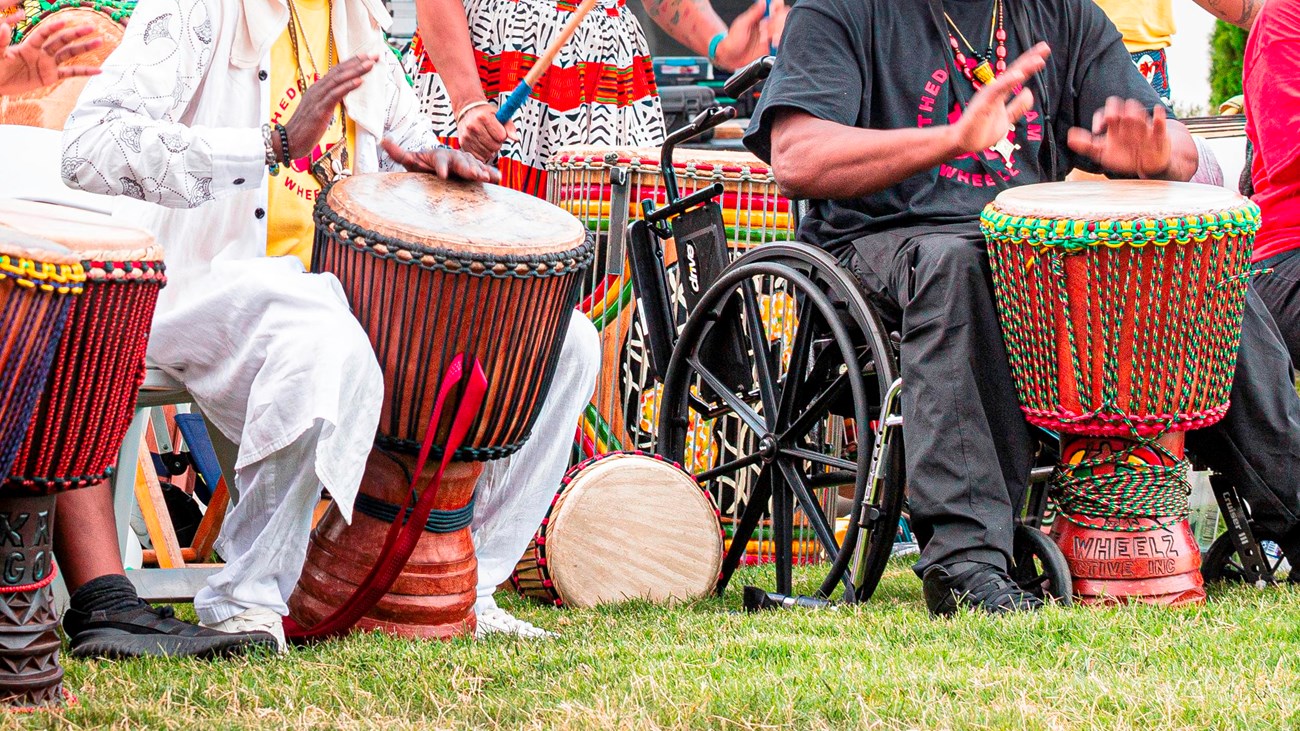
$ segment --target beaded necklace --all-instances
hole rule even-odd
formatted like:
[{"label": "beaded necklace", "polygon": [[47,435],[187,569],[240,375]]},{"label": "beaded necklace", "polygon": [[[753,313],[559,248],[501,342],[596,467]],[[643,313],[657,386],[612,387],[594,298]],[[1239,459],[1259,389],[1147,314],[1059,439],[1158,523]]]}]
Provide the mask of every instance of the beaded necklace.
[{"label": "beaded necklace", "polygon": [[[1006,70],[1006,35],[1004,24],[1002,0],[995,0],[993,12],[990,22],[990,31],[988,44],[984,53],[977,52],[948,14],[944,11],[944,16],[952,30],[947,34],[957,67],[977,91]],[[972,68],[958,41],[958,35],[965,43],[972,58],[979,63]],[[996,58],[992,65],[990,57]]]}]

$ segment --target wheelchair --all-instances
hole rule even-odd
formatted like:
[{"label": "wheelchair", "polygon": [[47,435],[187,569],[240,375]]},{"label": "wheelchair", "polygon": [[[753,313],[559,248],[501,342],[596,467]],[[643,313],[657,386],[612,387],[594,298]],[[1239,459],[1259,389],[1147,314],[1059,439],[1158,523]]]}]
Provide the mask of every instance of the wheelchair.
[{"label": "wheelchair", "polygon": [[[865,601],[872,596],[890,558],[905,504],[906,487],[897,342],[844,263],[820,248],[797,242],[766,242],[727,262],[725,236],[715,199],[724,192],[719,184],[679,198],[672,167],[674,149],[735,116],[734,109],[714,106],[669,135],[661,150],[661,169],[668,192],[667,206],[643,201],[644,219],[629,224],[627,239],[650,369],[663,388],[654,449],[665,458],[686,465],[693,425],[707,421],[732,447],[695,477],[713,493],[744,493],[716,590],[724,592],[753,539],[771,543],[776,594],[792,595],[794,566],[817,554],[820,580],[810,603],[838,596],[845,604]],[[1016,521],[1011,576],[1023,589],[1068,605],[1071,599],[1071,577],[1063,554],[1042,528],[1049,509],[1047,487],[1055,462],[1056,436],[1043,430],[1024,505]],[[1275,569],[1250,525],[1247,507],[1227,481],[1217,477],[1211,480],[1230,529],[1207,555],[1207,576],[1271,584]],[[771,57],[750,64],[727,80],[723,93],[735,99],[768,75]],[[680,269],[675,289],[669,290],[662,245],[673,240]],[[814,550],[795,555],[795,545],[810,545]],[[803,205],[792,202],[792,215],[803,211]]]}]

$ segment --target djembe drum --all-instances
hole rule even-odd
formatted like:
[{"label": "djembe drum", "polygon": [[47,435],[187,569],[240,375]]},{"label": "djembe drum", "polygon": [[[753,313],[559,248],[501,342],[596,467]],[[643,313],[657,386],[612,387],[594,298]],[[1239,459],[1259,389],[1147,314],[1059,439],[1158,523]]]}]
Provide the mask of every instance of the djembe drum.
[{"label": "djembe drum", "polygon": [[588,460],[569,471],[536,535],[510,579],[520,593],[548,604],[581,608],[636,599],[663,602],[695,599],[710,594],[716,585],[722,560],[723,540],[716,505],[690,474],[662,458],[638,453],[615,452]]},{"label": "djembe drum", "polygon": [[[64,65],[99,66],[121,42],[126,22],[134,8],[135,0],[26,0],[23,4],[26,17],[14,30],[13,42],[18,43],[39,24],[56,20],[66,21],[68,26],[85,25],[94,29],[93,36],[102,40],[101,46],[64,61]],[[30,92],[0,97],[0,124],[19,125],[62,130],[88,78],[73,78],[63,80]]]},{"label": "djembe drum", "polygon": [[[51,358],[64,329],[69,308],[82,291],[85,277],[77,256],[58,244],[10,229],[0,229],[0,374],[0,475],[7,475],[27,430],[31,412],[45,384]],[[18,708],[56,705],[62,701],[62,672],[57,655],[60,642],[50,583],[54,578],[50,525],[54,511],[54,496],[32,496],[0,488],[0,526],[3,530],[3,570],[0,574],[0,704]]]},{"label": "djembe drum", "polygon": [[66,329],[55,354],[48,381],[31,419],[31,424],[4,487],[9,491],[42,494],[90,486],[110,478],[133,415],[138,392],[145,376],[145,354],[156,301],[166,279],[162,249],[146,231],[125,226],[108,216],[66,207],[25,201],[0,201],[0,224],[55,241],[78,256],[86,276],[85,291],[70,308]]},{"label": "djembe drum", "polygon": [[[424,174],[399,173],[352,176],[332,186],[317,205],[313,270],[337,275],[360,323],[369,335],[385,377],[385,393],[376,448],[369,461],[351,525],[332,507],[317,526],[297,590],[290,599],[291,615],[299,626],[310,627],[337,609],[375,565],[380,543],[408,500],[413,456],[423,441],[449,366],[462,353],[479,360],[488,380],[488,394],[444,477],[432,511],[408,564],[387,593],[356,625],[406,636],[445,637],[473,631],[477,576],[469,526],[473,510],[472,495],[482,462],[511,455],[528,437],[548,389],[578,293],[581,275],[590,264],[593,246],[574,217],[541,200],[497,186],[445,181]],[[435,443],[444,444],[450,431],[451,417],[444,412]]]},{"label": "djembe drum", "polygon": [[[52,579],[50,546],[56,493],[109,479],[132,417],[138,390],[143,380],[145,352],[156,299],[164,281],[161,250],[147,232],[123,226],[107,216],[59,206],[18,201],[0,201],[0,225],[54,241],[71,252],[85,272],[84,292],[72,300],[66,326],[54,352],[49,374],[0,497],[8,506],[10,527],[28,549],[11,553],[7,560],[4,580],[20,575]],[[5,594],[10,600],[5,618],[15,624],[11,638],[23,634],[36,638],[22,657],[23,693],[18,703],[47,704],[59,701],[57,617],[51,611],[47,587],[13,603],[18,594]]]},{"label": "djembe drum", "polygon": [[1040,184],[1004,191],[985,210],[980,223],[988,242],[996,299],[1013,376],[1029,422],[1061,435],[1061,455],[1051,488],[1060,509],[1051,531],[1070,564],[1076,597],[1085,602],[1138,601],[1172,606],[1204,600],[1199,550],[1188,525],[1189,468],[1183,453],[1184,431],[1212,425],[1226,412],[1237,352],[1258,210],[1251,202],[1224,189],[1180,183],[1133,181]]}]

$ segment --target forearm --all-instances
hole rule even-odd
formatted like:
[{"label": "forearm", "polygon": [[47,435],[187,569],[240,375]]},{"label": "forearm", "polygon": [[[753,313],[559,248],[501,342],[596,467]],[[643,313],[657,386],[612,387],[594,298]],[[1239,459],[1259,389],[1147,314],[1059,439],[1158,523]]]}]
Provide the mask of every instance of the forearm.
[{"label": "forearm", "polygon": [[461,0],[417,0],[416,6],[418,30],[425,50],[431,60],[448,92],[454,110],[458,110],[475,101],[480,101],[486,98],[480,81],[465,10]]},{"label": "forearm", "polygon": [[841,199],[861,197],[889,188],[917,174],[929,170],[962,154],[951,125],[914,129],[876,130],[856,128],[818,119],[800,112],[790,112],[778,121],[774,131],[772,158],[775,175],[783,193],[789,197],[819,199]]},{"label": "forearm", "polygon": [[1219,19],[1231,24],[1247,29],[1251,27],[1258,12],[1266,0],[1193,0],[1196,4]]},{"label": "forearm", "polygon": [[675,39],[692,50],[696,54],[703,56],[708,54],[710,41],[718,34],[727,32],[727,26],[716,13],[708,0],[644,0],[645,7],[652,20]]},{"label": "forearm", "polygon": [[[390,64],[388,55],[371,73],[388,75],[384,137],[391,140],[403,149],[414,152],[422,151],[443,146],[440,141],[428,116],[420,112],[418,102],[413,89],[407,83],[401,68],[394,60]],[[381,171],[400,171],[405,169],[390,157],[382,147],[378,150]]]}]

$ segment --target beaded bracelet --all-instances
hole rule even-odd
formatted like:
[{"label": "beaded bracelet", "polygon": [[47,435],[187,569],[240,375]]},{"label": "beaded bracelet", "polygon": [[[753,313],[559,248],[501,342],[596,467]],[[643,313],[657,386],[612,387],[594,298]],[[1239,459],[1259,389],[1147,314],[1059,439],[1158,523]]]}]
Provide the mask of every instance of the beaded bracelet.
[{"label": "beaded bracelet", "polygon": [[274,126],[281,140],[281,164],[287,166],[291,164],[289,143],[289,139],[286,128],[277,122]]}]

